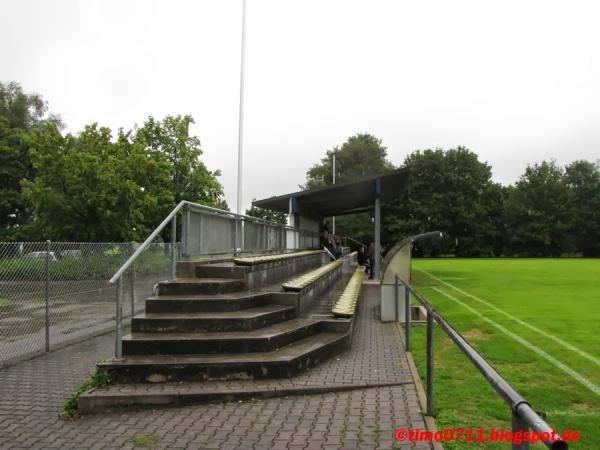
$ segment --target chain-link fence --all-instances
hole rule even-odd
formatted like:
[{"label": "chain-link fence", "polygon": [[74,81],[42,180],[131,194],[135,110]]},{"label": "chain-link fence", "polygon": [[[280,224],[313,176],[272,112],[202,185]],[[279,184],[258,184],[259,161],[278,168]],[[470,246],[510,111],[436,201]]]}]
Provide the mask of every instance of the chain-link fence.
[{"label": "chain-link fence", "polygon": [[[31,356],[114,329],[116,309],[116,287],[107,281],[123,264],[139,245],[134,243],[112,243],[28,242],[24,243],[0,243],[0,367],[15,361]],[[171,243],[155,243],[146,248],[123,279],[123,292],[124,296],[123,317],[128,318],[143,309],[145,299],[152,294],[153,287],[157,282],[171,277]],[[176,256],[180,245],[176,244]]]}]

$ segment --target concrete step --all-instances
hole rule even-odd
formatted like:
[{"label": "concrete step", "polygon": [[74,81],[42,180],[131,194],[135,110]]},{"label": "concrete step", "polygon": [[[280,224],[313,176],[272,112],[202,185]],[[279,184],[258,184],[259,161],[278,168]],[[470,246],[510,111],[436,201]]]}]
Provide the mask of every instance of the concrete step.
[{"label": "concrete step", "polygon": [[202,279],[194,278],[177,278],[173,280],[161,281],[158,285],[158,295],[178,295],[211,294],[219,294],[245,290],[245,284],[242,280],[219,278],[206,278]]},{"label": "concrete step", "polygon": [[123,338],[123,355],[181,355],[227,353],[269,352],[298,340],[302,339],[320,332],[322,328],[320,321],[309,319],[293,319],[250,331],[199,333],[134,333],[127,335]]},{"label": "concrete step", "polygon": [[342,333],[323,332],[294,342],[286,346],[270,352],[250,353],[169,356],[165,355],[143,356],[128,356],[120,361],[112,361],[98,364],[98,369],[110,373],[116,383],[127,383],[185,381],[285,378],[294,376],[307,369],[312,367],[347,348],[349,335]]},{"label": "concrete step", "polygon": [[146,300],[146,313],[184,313],[236,311],[249,308],[263,306],[269,304],[272,296],[268,293],[262,293],[237,292],[217,295],[212,294],[196,295],[163,295],[156,297],[151,297]]},{"label": "concrete step", "polygon": [[248,272],[250,268],[235,265],[233,262],[224,263],[206,264],[195,266],[195,275],[199,278],[215,278],[238,279],[243,279]]},{"label": "concrete step", "polygon": [[249,331],[294,318],[297,314],[294,307],[274,305],[263,306],[245,309],[239,311],[174,314],[170,313],[148,314],[148,313],[137,316],[132,319],[132,332],[169,333],[245,331]]}]

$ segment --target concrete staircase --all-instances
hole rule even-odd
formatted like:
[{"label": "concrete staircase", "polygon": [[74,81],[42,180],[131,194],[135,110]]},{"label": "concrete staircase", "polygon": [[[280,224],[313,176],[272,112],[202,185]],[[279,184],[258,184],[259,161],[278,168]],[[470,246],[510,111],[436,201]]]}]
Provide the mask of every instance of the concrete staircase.
[{"label": "concrete staircase", "polygon": [[[277,292],[247,290],[249,268],[230,263],[197,265],[183,271],[187,277],[158,283],[157,296],[146,299],[145,313],[132,318],[131,333],[123,337],[123,359],[100,363],[98,368],[111,374],[117,383],[138,383],[180,381],[237,380],[291,377],[346,349],[349,345],[349,331],[334,320],[300,317],[293,303],[284,304]],[[268,268],[282,273],[283,262],[276,267],[271,262]],[[305,270],[306,265],[294,263],[294,270]]]}]

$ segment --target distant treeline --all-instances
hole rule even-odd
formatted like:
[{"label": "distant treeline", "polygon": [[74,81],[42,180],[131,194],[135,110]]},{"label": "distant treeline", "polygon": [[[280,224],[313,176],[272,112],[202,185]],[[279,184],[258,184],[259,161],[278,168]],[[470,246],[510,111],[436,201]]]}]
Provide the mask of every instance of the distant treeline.
[{"label": "distant treeline", "polygon": [[[406,157],[402,165],[410,170],[408,186],[405,196],[382,210],[383,222],[382,238],[384,246],[388,248],[403,237],[428,231],[441,230],[445,237],[441,241],[431,242],[415,248],[415,254],[427,256],[451,255],[469,257],[508,256],[600,256],[600,169],[597,162],[579,160],[562,167],[552,160],[529,165],[514,185],[504,186],[492,181],[492,168],[465,147],[450,149],[417,150]],[[396,169],[387,159],[386,149],[378,138],[367,134],[359,134],[349,138],[343,145],[328,151],[325,157],[308,171],[306,189],[332,183],[332,153],[336,152],[336,182],[350,181],[362,176],[384,173]],[[367,243],[372,237],[372,226],[369,214],[337,218],[337,231]]]},{"label": "distant treeline", "polygon": [[[47,114],[47,105],[39,94],[26,94],[17,83],[0,83],[0,241],[127,241],[143,239],[181,199],[227,209],[217,171],[211,172],[201,161],[200,139],[189,134],[190,116],[168,116],[159,122],[150,116],[140,127],[127,131],[120,129],[114,134],[107,128],[92,123],[75,135],[63,133],[60,117]],[[550,160],[530,165],[514,185],[503,186],[493,181],[491,167],[466,147],[453,149],[418,150],[406,156],[402,165],[411,170],[406,195],[383,208],[383,245],[388,248],[408,235],[437,230],[444,232],[444,239],[414,249],[417,254],[432,256],[446,255],[467,256],[600,256],[600,170],[597,162],[579,160],[562,167]],[[378,138],[368,134],[356,134],[341,145],[328,151],[323,159],[308,170],[305,189],[332,184],[332,154],[336,152],[336,182],[343,182],[370,175],[382,174],[397,169],[387,158],[387,151]],[[347,235],[366,243],[372,239],[372,223],[369,213],[337,218],[337,234]],[[252,208],[248,214],[284,222],[283,215]]]}]

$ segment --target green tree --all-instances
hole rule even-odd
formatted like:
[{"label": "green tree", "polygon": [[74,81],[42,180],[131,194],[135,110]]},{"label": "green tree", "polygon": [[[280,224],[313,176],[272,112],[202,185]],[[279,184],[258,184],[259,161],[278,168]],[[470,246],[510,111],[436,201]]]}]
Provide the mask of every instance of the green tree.
[{"label": "green tree", "polygon": [[223,197],[223,189],[217,178],[220,174],[219,170],[212,172],[199,160],[202,153],[199,139],[189,133],[189,126],[195,122],[190,115],[182,116],[166,116],[162,121],[157,121],[151,117],[141,127],[136,129],[132,137],[133,143],[143,145],[153,157],[166,157],[171,167],[172,192],[174,193],[175,203],[185,200],[223,209],[228,209]]},{"label": "green tree", "polygon": [[320,163],[314,165],[307,172],[306,189],[329,185],[333,184],[333,154],[336,154],[336,183],[354,180],[369,176],[382,174],[394,170],[394,166],[387,159],[387,151],[381,140],[367,133],[362,133],[350,137],[342,145],[326,151],[326,156],[322,158]]},{"label": "green tree", "polygon": [[559,256],[564,252],[569,250],[566,234],[569,224],[569,193],[566,185],[563,181],[563,169],[553,161],[544,161],[538,164],[529,165],[514,187],[509,187],[505,207],[504,221],[507,235],[506,240],[508,253],[525,256]]},{"label": "green tree", "polygon": [[444,233],[445,239],[416,248],[417,253],[425,251],[431,255],[452,253],[461,256],[473,256],[498,254],[498,245],[494,243],[498,236],[496,216],[501,215],[502,203],[502,189],[491,181],[491,167],[479,160],[477,155],[463,146],[445,151],[441,149],[418,151],[413,152],[405,158],[404,164],[409,170],[409,177],[407,195],[392,208],[388,208],[384,217],[384,221],[388,242],[393,243],[409,235],[438,230]]},{"label": "green tree", "polygon": [[259,218],[264,220],[281,224],[287,224],[287,215],[284,213],[270,210],[253,206],[249,209],[247,209],[245,214],[248,216]]},{"label": "green tree", "polygon": [[21,186],[21,180],[31,180],[34,176],[34,170],[29,156],[30,134],[32,130],[43,130],[50,123],[56,126],[61,126],[60,118],[47,114],[47,105],[41,96],[24,92],[19,84],[14,82],[4,83],[0,82],[0,239],[21,239],[26,237],[27,224],[31,219],[31,209],[22,193]]},{"label": "green tree", "polygon": [[50,122],[62,126],[61,119],[56,115],[48,114],[48,107],[42,96],[35,94],[28,94],[24,92],[20,84],[13,82],[4,83],[0,82],[0,117],[4,117],[7,121],[9,128],[26,130],[37,128]]},{"label": "green tree", "polygon": [[577,160],[566,166],[564,173],[563,180],[569,191],[569,201],[568,214],[570,242],[578,252],[587,257],[595,257],[600,256],[600,169],[598,164],[583,160]]},{"label": "green tree", "polygon": [[34,134],[31,156],[36,175],[35,180],[23,182],[25,194],[34,206],[35,212],[34,228],[39,235],[54,240],[126,241],[143,239],[182,198],[213,206],[222,206],[222,187],[216,178],[217,172],[211,172],[197,159],[201,153],[197,139],[187,135],[187,126],[192,118],[166,117],[161,123],[151,119],[134,133],[120,130],[113,141],[110,129],[95,125],[88,126],[77,136],[70,135],[62,136],[58,129],[50,127],[48,132]]},{"label": "green tree", "polygon": [[169,170],[167,161],[150,159],[141,146],[128,145],[122,136],[116,143],[111,141],[111,130],[95,125],[87,126],[78,136],[62,136],[56,128],[53,132],[39,133],[31,151],[32,162],[36,171],[35,180],[23,182],[24,193],[34,206],[35,214],[33,226],[38,235],[54,240],[109,241],[137,240],[145,236],[151,225],[149,218],[157,219],[156,209],[163,210],[165,205],[173,204],[173,195],[169,190]]},{"label": "green tree", "polygon": [[[342,145],[326,151],[326,155],[319,163],[314,165],[307,171],[305,188],[309,189],[333,184],[333,154],[336,154],[336,184],[366,177],[384,174],[394,170],[394,166],[387,158],[387,150],[380,139],[366,133],[350,136]],[[373,239],[373,226],[370,213],[361,213],[352,215],[336,217],[336,234],[350,237],[366,244]],[[331,218],[327,218],[331,225]]]}]

